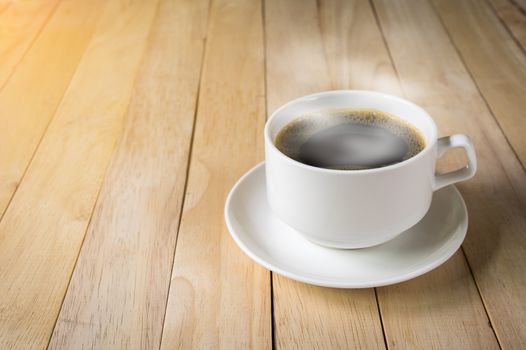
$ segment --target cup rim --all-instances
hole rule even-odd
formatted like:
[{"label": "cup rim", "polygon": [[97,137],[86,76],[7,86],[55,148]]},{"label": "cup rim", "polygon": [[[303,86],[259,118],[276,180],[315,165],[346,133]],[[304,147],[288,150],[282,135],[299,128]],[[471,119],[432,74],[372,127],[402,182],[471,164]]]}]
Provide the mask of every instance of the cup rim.
[{"label": "cup rim", "polygon": [[[421,107],[410,101],[400,97],[384,93],[371,90],[327,90],[299,97],[284,104],[277,109],[271,114],[266,123],[264,129],[264,136],[265,142],[270,146],[270,150],[288,162],[305,169],[317,172],[342,175],[347,174],[358,175],[384,172],[402,167],[417,161],[431,151],[434,145],[437,141],[437,128],[435,123],[431,116]],[[401,162],[379,168],[350,170],[321,168],[305,164],[295,160],[282,153],[275,145],[270,136],[270,126],[282,110],[293,104],[296,104],[305,100],[326,95],[335,95],[337,94],[345,95],[354,94],[364,94],[375,95],[380,98],[393,100],[399,103],[404,104],[421,111],[432,127],[431,138],[422,151],[412,157]]]}]

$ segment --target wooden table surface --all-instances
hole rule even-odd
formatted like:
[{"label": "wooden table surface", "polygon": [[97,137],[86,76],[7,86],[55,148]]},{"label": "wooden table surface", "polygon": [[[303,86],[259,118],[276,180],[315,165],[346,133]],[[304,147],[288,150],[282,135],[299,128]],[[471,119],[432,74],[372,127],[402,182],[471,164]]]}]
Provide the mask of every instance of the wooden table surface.
[{"label": "wooden table surface", "polygon": [[[324,0],[320,1],[132,0],[0,0],[0,349],[60,348],[145,349],[200,348],[359,349],[526,349],[526,0]],[[437,121],[441,135],[466,132],[475,141],[480,168],[475,178],[458,186],[466,201],[471,221],[463,247],[446,264],[414,280],[382,288],[354,290],[321,288],[289,280],[258,266],[238,249],[225,227],[222,208],[229,189],[242,174],[264,158],[262,132],[266,116],[286,101],[308,93],[332,89],[371,89],[403,96],[423,106]],[[466,161],[462,152],[450,152],[440,163],[440,170],[451,169]]]}]

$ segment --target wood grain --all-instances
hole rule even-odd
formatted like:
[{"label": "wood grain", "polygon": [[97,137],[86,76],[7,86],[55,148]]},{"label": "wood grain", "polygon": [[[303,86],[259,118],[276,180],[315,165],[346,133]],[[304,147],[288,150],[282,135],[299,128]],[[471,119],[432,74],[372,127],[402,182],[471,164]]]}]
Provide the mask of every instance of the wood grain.
[{"label": "wood grain", "polygon": [[213,2],[210,12],[210,19],[189,174],[180,230],[178,237],[161,348],[166,349],[181,348],[270,349],[272,344],[271,332],[270,279],[268,271],[253,262],[241,252],[230,236],[224,223],[223,210],[227,193],[238,178],[263,157],[263,143],[262,136],[265,117],[264,94],[264,60],[261,3],[257,1],[233,1],[222,0]]},{"label": "wood grain", "polygon": [[435,271],[410,281],[387,287],[378,288],[378,295],[385,333],[389,349],[500,349],[489,327],[487,317],[463,254],[460,250],[448,261]]},{"label": "wood grain", "polygon": [[380,349],[385,348],[375,295],[373,289],[359,289],[355,290],[318,287],[297,282],[273,273],[274,301],[274,335],[276,348],[281,349]]},{"label": "wood grain", "polygon": [[321,33],[323,44],[323,49],[330,76],[330,86],[334,89],[354,89],[375,90],[399,96],[403,95],[395,72],[382,36],[368,2],[362,1],[323,0],[318,3],[319,29]]},{"label": "wood grain", "polygon": [[470,135],[477,150],[479,165],[478,174],[471,180],[459,185],[466,202],[470,216],[470,228],[463,246],[485,305],[500,343],[505,348],[519,348],[524,344],[526,332],[525,324],[526,307],[520,292],[526,288],[526,276],[522,268],[526,263],[526,235],[525,200],[526,175],[520,163],[514,154],[454,49],[444,29],[429,3],[424,2],[400,1],[395,2],[379,0],[374,2],[376,6],[385,37],[407,96],[424,107],[436,120],[442,134],[464,132]]},{"label": "wood grain", "polygon": [[12,4],[12,1],[10,0],[0,0],[0,16],[2,16],[5,14]]},{"label": "wood grain", "polygon": [[[314,20],[319,15],[315,1],[267,1],[265,5],[266,50],[267,62],[267,104],[269,113],[290,99],[317,91],[347,87],[353,85],[362,88],[371,88],[382,85],[389,91],[394,90],[392,75],[386,74],[386,61],[375,59],[375,53],[385,49],[379,32],[367,32],[370,45],[366,45],[359,36],[360,24],[355,25],[355,7],[348,2],[322,2],[320,22]],[[294,348],[301,349],[324,348],[328,349],[345,348],[385,348],[374,290],[342,290],[317,287],[293,281],[273,273],[274,319],[274,337],[276,347],[286,349]],[[355,50],[360,52],[360,60],[349,62],[348,58]],[[342,41],[341,33],[351,35]],[[368,18],[358,20],[363,24],[368,23]],[[352,28],[346,27],[349,22],[353,23]],[[345,42],[341,48],[338,42]]]},{"label": "wood grain", "polygon": [[17,64],[26,52],[57,6],[59,0],[37,0],[35,1],[15,1],[9,4],[4,4],[5,10],[0,3],[0,63],[0,92]]},{"label": "wood grain", "polygon": [[0,217],[1,217],[18,186],[23,175],[63,95],[88,44],[97,22],[102,1],[97,0],[88,2],[63,1],[33,44],[30,50],[18,64],[16,69],[0,94],[0,173]]},{"label": "wood grain", "polygon": [[[309,57],[324,53],[327,63],[322,62],[330,73],[332,83],[319,89],[334,89],[347,88],[372,89],[401,95],[401,89],[370,5],[367,1],[321,1],[319,8],[319,27],[321,31],[321,42],[316,46],[311,44],[319,39],[309,31],[316,32],[318,26],[311,19],[317,17],[314,6],[291,25],[290,14],[299,12],[291,8],[290,2],[280,3],[282,7],[276,7],[275,13],[282,15],[281,26],[272,22],[273,18],[267,11],[268,54],[268,86],[279,92],[283,80],[292,84],[305,68],[295,60],[285,69],[282,65],[291,57]],[[443,342],[458,347],[466,345],[475,346],[493,336],[487,325],[487,317],[468,268],[461,253],[458,258],[448,264],[449,268],[440,268],[421,277],[418,284],[411,285],[413,293],[422,296],[417,299],[398,294],[396,298],[386,298],[379,295],[381,308],[393,311],[381,317],[393,319],[407,319],[420,325],[417,339],[412,343],[414,347],[425,348],[427,338],[448,332],[448,340]],[[342,307],[342,302],[337,303],[340,312],[327,311],[327,299],[341,300],[336,293],[327,290],[325,297],[317,299],[299,293],[281,302],[277,288],[284,288],[275,282],[274,294],[277,343],[286,348],[301,344],[301,348],[313,344],[330,348],[337,346],[373,347],[366,342],[377,337],[371,335],[370,326],[340,328],[338,332],[334,332],[334,326],[328,320],[319,318],[316,314],[325,314],[337,319],[343,314],[347,321],[340,321],[341,324],[359,324],[367,317],[354,315],[368,314],[363,296],[357,312],[351,308],[353,304]],[[385,327],[388,345],[402,348],[411,344],[397,341],[406,334],[412,337],[413,331],[410,327],[403,328],[387,323]],[[302,45],[302,52],[294,56],[289,52],[280,57],[281,47],[273,46],[271,39],[279,43],[300,42],[301,32],[315,38],[308,46]],[[454,312],[449,306],[448,300],[457,300],[465,306]],[[421,304],[434,305],[433,311],[423,315],[418,311]],[[468,287],[452,291],[447,284],[457,284]],[[308,75],[315,81],[328,80],[322,75]],[[292,320],[301,320],[301,327],[291,328]],[[467,330],[463,325],[469,321],[474,330]],[[455,277],[450,274],[451,267],[459,271]],[[406,309],[406,314],[398,313],[397,306]],[[351,296],[354,291],[347,291],[350,302],[356,298]],[[277,322],[281,319],[287,320],[281,328]],[[281,66],[276,75],[273,65]],[[371,289],[372,296],[369,303],[374,303],[374,293]],[[444,317],[442,310],[448,310],[448,317]],[[284,71],[291,75],[283,79]],[[489,344],[495,344],[495,340],[490,338]],[[317,311],[306,311],[311,307]],[[310,62],[303,60],[306,67]],[[289,36],[277,34],[286,32]],[[305,5],[301,2],[301,7],[305,10]],[[278,276],[275,280],[281,281]],[[356,322],[353,317],[361,322]]]},{"label": "wood grain", "polygon": [[[524,127],[525,0],[437,0],[421,1],[403,0],[211,1],[211,21],[207,26],[208,0],[155,1],[101,0],[0,1],[0,130],[0,305],[0,348],[44,348],[52,335],[49,348],[272,348],[419,348],[498,348],[494,331],[502,348],[521,349],[526,343],[526,308],[522,294],[526,286],[526,189]],[[223,223],[223,205],[228,190],[243,173],[263,158],[262,135],[266,106],[270,112],[292,98],[316,91],[341,88],[370,89],[403,95],[423,106],[435,117],[442,134],[469,133],[478,149],[479,172],[474,179],[459,186],[470,211],[470,227],[464,247],[469,267],[461,250],[437,270],[405,283],[373,290],[339,290],[310,286],[270,274],[252,262],[234,245]],[[463,154],[453,151],[440,161],[447,169],[463,164]],[[196,98],[204,53],[199,103]],[[274,312],[274,345],[271,320],[272,297]]]},{"label": "wood grain", "polygon": [[526,56],[502,25],[488,5],[472,0],[453,1],[449,0],[434,0],[435,7],[469,71],[523,165],[526,165],[526,119],[524,113],[526,106]]},{"label": "wood grain", "polygon": [[511,0],[487,0],[497,15],[521,47],[526,51],[526,11],[521,9],[516,3]]},{"label": "wood grain", "polygon": [[526,12],[526,0],[509,0],[511,1],[518,7],[523,11]]},{"label": "wood grain", "polygon": [[103,177],[122,124],[122,118],[130,96],[132,86],[143,50],[145,40],[156,6],[156,2],[140,2],[134,3],[110,2],[103,12],[92,40],[86,52],[45,136],[0,224],[0,311],[0,348],[42,348],[47,345],[65,293]]},{"label": "wood grain", "polygon": [[153,349],[159,347],[184,188],[197,94],[206,27],[208,1],[177,1],[161,0],[156,18],[153,23],[145,55],[125,121],[125,126],[108,171],[51,340],[50,348],[134,348]]}]

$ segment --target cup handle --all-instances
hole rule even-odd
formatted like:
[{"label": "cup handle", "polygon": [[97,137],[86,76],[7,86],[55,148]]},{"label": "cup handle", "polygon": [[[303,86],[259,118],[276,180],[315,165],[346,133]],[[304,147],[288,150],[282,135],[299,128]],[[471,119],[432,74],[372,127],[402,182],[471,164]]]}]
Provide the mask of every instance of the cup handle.
[{"label": "cup handle", "polygon": [[477,161],[474,147],[468,136],[463,134],[456,134],[438,139],[437,144],[437,159],[441,157],[448,150],[452,148],[461,147],[465,149],[467,156],[468,164],[464,167],[454,171],[443,174],[436,175],[434,176],[433,191],[437,190],[448,185],[468,179],[474,176],[477,168]]}]

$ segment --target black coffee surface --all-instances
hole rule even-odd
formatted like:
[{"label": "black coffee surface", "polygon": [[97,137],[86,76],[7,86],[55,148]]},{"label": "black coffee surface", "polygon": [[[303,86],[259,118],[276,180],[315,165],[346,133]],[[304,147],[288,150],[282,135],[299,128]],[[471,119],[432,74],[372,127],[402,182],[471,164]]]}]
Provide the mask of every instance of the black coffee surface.
[{"label": "black coffee surface", "polygon": [[347,170],[353,170],[377,168],[398,163],[412,157],[420,152],[425,146],[424,138],[419,131],[406,122],[398,118],[377,110],[334,110],[297,118],[282,128],[275,139],[275,145],[280,151],[289,157],[302,163],[321,168]]}]

